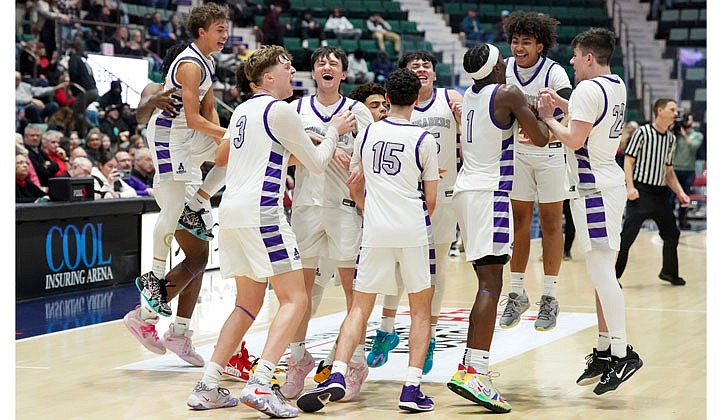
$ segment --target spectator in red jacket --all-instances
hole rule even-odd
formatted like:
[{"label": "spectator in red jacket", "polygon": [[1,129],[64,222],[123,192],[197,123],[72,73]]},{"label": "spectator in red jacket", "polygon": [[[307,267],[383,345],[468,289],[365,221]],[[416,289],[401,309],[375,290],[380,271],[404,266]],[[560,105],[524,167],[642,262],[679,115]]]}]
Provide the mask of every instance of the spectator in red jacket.
[{"label": "spectator in red jacket", "polygon": [[58,169],[55,173],[51,174],[51,177],[59,176],[67,172],[67,168],[68,158],[64,149],[59,147],[60,141],[63,136],[63,133],[53,130],[48,130],[43,134],[41,139],[42,143],[41,147],[51,160],[57,164]]}]

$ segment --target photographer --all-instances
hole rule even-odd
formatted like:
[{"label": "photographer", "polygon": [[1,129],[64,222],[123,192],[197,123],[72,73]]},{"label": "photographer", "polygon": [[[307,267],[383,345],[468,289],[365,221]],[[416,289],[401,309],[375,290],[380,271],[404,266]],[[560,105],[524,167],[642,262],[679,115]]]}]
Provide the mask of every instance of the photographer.
[{"label": "photographer", "polygon": [[[704,135],[701,132],[694,129],[694,117],[692,113],[688,113],[683,119],[677,118],[673,127],[673,131],[676,137],[676,141],[675,150],[673,158],[673,166],[675,174],[681,186],[685,193],[689,194],[696,175],[695,170],[696,153],[702,144]],[[678,221],[680,229],[690,230],[691,226],[687,219],[688,207],[684,207],[680,206],[678,212]]]},{"label": "photographer", "polygon": [[117,161],[110,152],[105,152],[98,158],[97,167],[92,168],[91,175],[94,180],[94,185],[95,199],[104,199],[126,197],[137,197],[136,191],[121,179],[121,172],[117,169],[118,165]]}]

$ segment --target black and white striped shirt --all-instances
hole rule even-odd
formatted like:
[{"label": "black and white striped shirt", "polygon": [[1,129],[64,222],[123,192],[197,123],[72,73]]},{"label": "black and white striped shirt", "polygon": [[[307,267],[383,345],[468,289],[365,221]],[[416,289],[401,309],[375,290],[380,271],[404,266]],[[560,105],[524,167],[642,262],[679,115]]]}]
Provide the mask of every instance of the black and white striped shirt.
[{"label": "black and white striped shirt", "polygon": [[671,167],[675,145],[675,136],[669,129],[664,133],[660,133],[654,128],[652,124],[647,124],[640,127],[635,131],[630,139],[624,154],[635,158],[633,178],[634,181],[654,186],[665,186],[666,165]]}]

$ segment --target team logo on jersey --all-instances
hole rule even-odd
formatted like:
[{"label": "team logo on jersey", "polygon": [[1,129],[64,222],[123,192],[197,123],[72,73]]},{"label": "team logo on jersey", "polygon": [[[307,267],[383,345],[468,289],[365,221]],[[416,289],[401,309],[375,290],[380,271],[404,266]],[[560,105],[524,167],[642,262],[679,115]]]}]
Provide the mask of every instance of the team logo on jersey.
[{"label": "team logo on jersey", "polygon": [[[294,247],[294,254],[293,258],[295,262],[296,261],[300,260],[300,254],[297,248]],[[317,267],[317,271],[318,273],[318,269]]]},{"label": "team logo on jersey", "polygon": [[184,174],[186,173],[186,169],[184,167],[182,162],[181,161],[177,169],[177,174]]}]

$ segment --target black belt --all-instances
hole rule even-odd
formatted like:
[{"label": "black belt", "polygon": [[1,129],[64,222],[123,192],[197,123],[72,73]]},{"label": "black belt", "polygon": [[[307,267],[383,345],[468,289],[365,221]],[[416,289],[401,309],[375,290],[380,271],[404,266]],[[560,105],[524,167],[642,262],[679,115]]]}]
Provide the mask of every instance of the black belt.
[{"label": "black belt", "polygon": [[552,142],[548,143],[548,147],[551,148],[562,148],[562,143],[559,141],[555,141],[557,142]]}]

